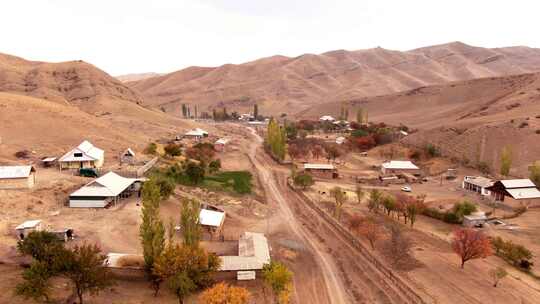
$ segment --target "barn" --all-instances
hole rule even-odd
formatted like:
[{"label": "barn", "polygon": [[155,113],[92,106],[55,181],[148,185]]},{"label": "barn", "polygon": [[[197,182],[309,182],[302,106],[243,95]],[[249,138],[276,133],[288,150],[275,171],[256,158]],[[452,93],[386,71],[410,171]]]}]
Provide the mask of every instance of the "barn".
[{"label": "barn", "polygon": [[85,140],[78,146],[65,154],[58,160],[59,164],[60,170],[65,169],[97,168],[103,167],[104,159],[104,151],[96,147],[88,141]]},{"label": "barn", "polygon": [[35,177],[36,169],[32,166],[0,166],[0,189],[22,189],[31,188],[34,186],[36,178]]},{"label": "barn", "polygon": [[381,165],[381,172],[383,175],[392,174],[402,174],[406,173],[414,175],[416,175],[420,174],[420,170],[415,164],[410,161],[403,161],[391,160],[393,161],[386,162]]},{"label": "barn", "polygon": [[141,181],[140,179],[123,177],[113,172],[108,172],[108,173],[98,178],[72,193],[69,197],[69,207],[76,208],[104,208],[111,204],[115,204],[122,198],[130,196],[137,188],[134,184]]},{"label": "barn", "polygon": [[540,192],[534,183],[529,179],[514,179],[510,180],[502,180],[496,181],[492,186],[485,188],[491,192],[491,197],[496,201],[505,202],[505,201],[510,203],[515,202],[523,202],[525,203],[540,202]]},{"label": "barn", "polygon": [[305,164],[304,165],[304,171],[308,172],[314,176],[325,178],[337,178],[338,174],[337,170],[333,164],[319,164],[307,163]]}]

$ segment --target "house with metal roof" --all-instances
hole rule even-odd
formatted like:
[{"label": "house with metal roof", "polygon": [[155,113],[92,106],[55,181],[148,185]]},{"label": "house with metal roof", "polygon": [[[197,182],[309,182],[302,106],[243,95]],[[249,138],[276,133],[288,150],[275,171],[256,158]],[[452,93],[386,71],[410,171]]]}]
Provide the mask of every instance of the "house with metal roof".
[{"label": "house with metal roof", "polygon": [[490,196],[491,193],[487,188],[493,185],[494,181],[488,178],[480,176],[465,176],[462,183],[462,187],[463,189],[471,191],[476,192],[484,196]]},{"label": "house with metal roof", "polygon": [[121,164],[125,163],[132,164],[135,162],[135,158],[136,154],[135,153],[131,148],[127,148],[120,156],[120,162]]},{"label": "house with metal roof", "polygon": [[227,138],[219,138],[214,144],[214,149],[217,151],[221,152],[225,150],[226,146],[229,142],[230,140]]},{"label": "house with metal roof", "polygon": [[321,116],[319,120],[322,122],[331,122],[335,121],[335,118],[331,116],[327,115],[323,115],[325,116]]},{"label": "house with metal roof", "polygon": [[391,161],[383,163],[381,166],[381,172],[383,175],[390,174],[408,173],[414,175],[418,174],[420,173],[420,169],[415,164],[410,161],[395,160],[391,160]]},{"label": "house with metal roof", "polygon": [[325,178],[336,178],[339,176],[336,167],[332,164],[323,164],[307,163],[305,164],[304,165],[304,171],[308,172],[314,176]]},{"label": "house with metal roof", "polygon": [[134,191],[136,191],[140,188],[134,185],[134,184],[141,181],[141,179],[133,178],[125,178],[113,172],[108,172],[108,173],[100,177],[85,185],[76,191],[70,194],[69,199],[69,206],[75,208],[104,208],[111,204],[115,204],[122,198],[129,196]]},{"label": "house with metal roof", "polygon": [[511,180],[501,180],[497,181],[491,186],[486,189],[492,192],[491,193],[492,198],[496,201],[504,202],[505,200],[526,201],[540,201],[540,192],[536,185],[529,179],[513,179]]},{"label": "house with metal roof", "polygon": [[35,175],[36,171],[34,167],[29,165],[27,166],[0,166],[0,189],[19,189],[32,188],[35,184],[36,179]]},{"label": "house with metal roof", "polygon": [[199,128],[196,128],[186,132],[184,136],[189,138],[193,138],[198,140],[204,138],[204,137],[208,137],[209,133],[208,132],[204,130]]},{"label": "house with metal roof", "polygon": [[267,239],[262,233],[244,232],[244,234],[240,237],[238,247],[239,252],[238,256],[220,256],[221,262],[220,271],[238,271],[238,278],[249,279],[255,279],[255,271],[262,270],[263,266],[270,263],[270,252]]},{"label": "house with metal roof", "polygon": [[63,155],[58,161],[60,170],[65,169],[97,168],[102,167],[104,162],[104,151],[96,147],[88,141],[84,140],[80,145]]},{"label": "house with metal roof", "polygon": [[30,233],[34,231],[39,231],[43,230],[42,221],[40,220],[29,220],[20,224],[15,228],[18,238],[22,240]]}]

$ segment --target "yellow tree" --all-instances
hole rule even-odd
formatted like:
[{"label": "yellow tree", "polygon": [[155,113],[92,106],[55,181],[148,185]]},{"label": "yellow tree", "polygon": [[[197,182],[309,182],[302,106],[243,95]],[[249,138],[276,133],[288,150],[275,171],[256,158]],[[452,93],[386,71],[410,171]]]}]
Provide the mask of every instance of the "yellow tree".
[{"label": "yellow tree", "polygon": [[512,153],[510,147],[506,146],[502,149],[501,156],[500,162],[501,160],[500,170],[500,174],[504,176],[508,176],[509,175],[512,163]]},{"label": "yellow tree", "polygon": [[235,286],[231,286],[225,283],[221,282],[204,291],[199,297],[199,303],[204,304],[246,304],[250,301],[251,296],[248,290],[244,288]]}]

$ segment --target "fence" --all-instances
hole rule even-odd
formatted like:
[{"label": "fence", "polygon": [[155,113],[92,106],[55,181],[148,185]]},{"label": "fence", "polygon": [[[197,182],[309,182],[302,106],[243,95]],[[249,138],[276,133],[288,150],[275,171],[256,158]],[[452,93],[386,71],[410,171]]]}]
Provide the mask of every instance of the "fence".
[{"label": "fence", "polygon": [[407,284],[390,269],[369,251],[364,244],[359,241],[349,230],[342,225],[333,217],[314,203],[310,198],[306,196],[303,192],[295,189],[288,179],[287,184],[293,191],[299,195],[303,202],[313,210],[322,216],[325,221],[336,229],[353,247],[377,268],[385,277],[391,281],[398,290],[403,295],[408,299],[410,303],[414,303],[427,304],[432,302],[427,302],[421,297]]}]

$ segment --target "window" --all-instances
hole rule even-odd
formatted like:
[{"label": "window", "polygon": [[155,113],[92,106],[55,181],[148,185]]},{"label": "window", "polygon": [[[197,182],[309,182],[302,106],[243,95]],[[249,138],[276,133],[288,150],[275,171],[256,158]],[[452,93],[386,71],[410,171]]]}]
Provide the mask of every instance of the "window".
[{"label": "window", "polygon": [[83,153],[77,152],[75,154],[74,152],[74,157],[82,157],[83,155]]}]

